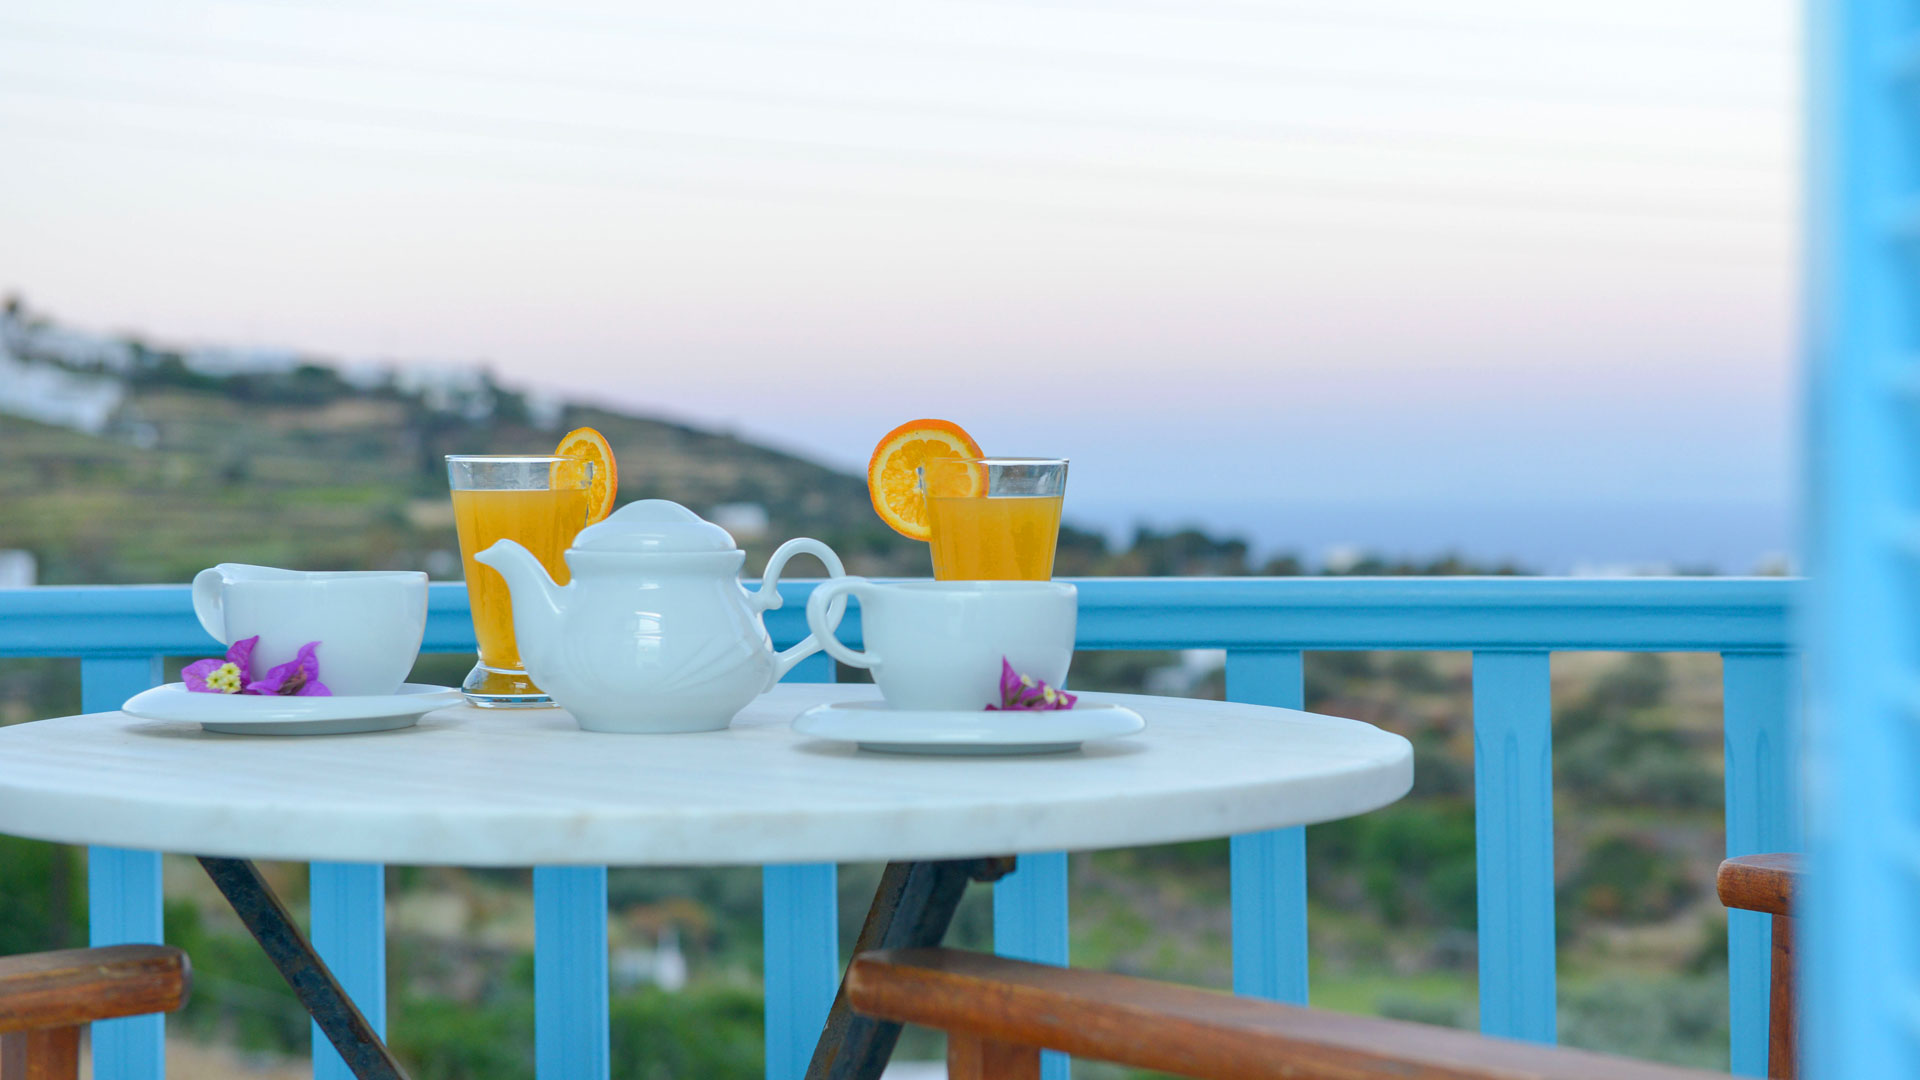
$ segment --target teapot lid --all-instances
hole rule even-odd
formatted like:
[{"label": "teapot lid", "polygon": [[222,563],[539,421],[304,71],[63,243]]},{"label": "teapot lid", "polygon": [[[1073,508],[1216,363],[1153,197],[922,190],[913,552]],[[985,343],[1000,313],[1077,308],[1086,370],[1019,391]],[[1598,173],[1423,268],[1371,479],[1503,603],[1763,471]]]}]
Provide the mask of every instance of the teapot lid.
[{"label": "teapot lid", "polygon": [[572,551],[664,554],[737,551],[737,545],[726,530],[679,504],[668,500],[650,499],[633,502],[620,508],[602,521],[583,528],[572,543]]}]

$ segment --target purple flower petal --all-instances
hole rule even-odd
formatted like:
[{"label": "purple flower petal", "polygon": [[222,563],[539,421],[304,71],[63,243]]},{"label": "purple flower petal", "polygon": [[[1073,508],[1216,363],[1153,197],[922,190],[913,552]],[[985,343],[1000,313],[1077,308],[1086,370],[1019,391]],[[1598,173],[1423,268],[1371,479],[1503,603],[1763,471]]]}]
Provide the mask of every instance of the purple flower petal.
[{"label": "purple flower petal", "polygon": [[226,654],[226,661],[235,664],[239,672],[242,684],[251,680],[251,658],[260,636],[256,635],[232,643]]},{"label": "purple flower petal", "polygon": [[226,660],[210,658],[193,662],[182,669],[182,679],[189,692],[220,693],[207,684],[206,677],[225,664]]},{"label": "purple flower petal", "polygon": [[1007,659],[1003,656],[1003,668],[1000,681],[1001,704],[985,706],[988,711],[1046,711],[1072,708],[1077,700],[1076,695],[1051,688],[1044,681],[1021,675],[1014,670]]},{"label": "purple flower petal", "polygon": [[1021,685],[1021,678],[1008,661],[1003,655],[1003,668],[1000,680],[1000,692],[1003,702],[1017,693]]},{"label": "purple flower petal", "polygon": [[246,692],[249,685],[251,656],[259,639],[258,635],[232,643],[224,657],[198,660],[182,669],[183,681],[189,692],[236,694]]},{"label": "purple flower petal", "polygon": [[248,694],[291,696],[331,696],[330,691],[319,681],[318,664],[315,652],[320,642],[314,641],[302,646],[294,659],[271,669],[264,678],[247,684],[246,690]]}]

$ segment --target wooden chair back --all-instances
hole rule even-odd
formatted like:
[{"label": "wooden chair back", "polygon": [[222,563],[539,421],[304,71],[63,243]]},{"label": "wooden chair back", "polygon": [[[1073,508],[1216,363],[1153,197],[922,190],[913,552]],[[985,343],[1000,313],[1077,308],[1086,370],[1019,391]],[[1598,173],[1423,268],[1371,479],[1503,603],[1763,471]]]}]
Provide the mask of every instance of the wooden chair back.
[{"label": "wooden chair back", "polygon": [[1715,880],[1719,897],[1727,908],[1761,912],[1771,916],[1772,941],[1770,982],[1768,1076],[1772,1080],[1792,1080],[1796,1075],[1796,1046],[1797,1012],[1795,1001],[1795,916],[1802,869],[1801,856],[1790,854],[1766,854],[1727,859],[1720,866]]},{"label": "wooden chair back", "polygon": [[871,952],[855,958],[846,979],[850,1003],[858,1012],[884,1020],[922,1024],[947,1031],[949,1080],[1038,1080],[1041,1048],[1206,1080],[1697,1080],[1728,1080],[1724,1074],[1495,1038],[1450,1028],[1317,1011],[1263,1000],[1097,972],[1040,965],[947,948]]},{"label": "wooden chair back", "polygon": [[[923,1024],[947,1032],[949,1080],[1038,1080],[1042,1049],[1208,1080],[1724,1080],[1725,1074],[1494,1038],[1454,1029],[1316,1011],[1252,998],[1090,971],[1039,965],[950,949],[915,949],[865,953],[855,958],[845,980],[853,1009],[886,1022]],[[1801,871],[1798,856],[1766,855],[1726,860],[1718,871],[1718,891],[1726,906],[1770,914],[1774,921],[1769,1078],[1794,1076],[1793,911]]]},{"label": "wooden chair back", "polygon": [[127,945],[48,952],[0,958],[0,1080],[78,1080],[81,1030],[93,1021],[175,1010],[186,1002],[191,982],[190,963],[178,948],[153,945]]}]

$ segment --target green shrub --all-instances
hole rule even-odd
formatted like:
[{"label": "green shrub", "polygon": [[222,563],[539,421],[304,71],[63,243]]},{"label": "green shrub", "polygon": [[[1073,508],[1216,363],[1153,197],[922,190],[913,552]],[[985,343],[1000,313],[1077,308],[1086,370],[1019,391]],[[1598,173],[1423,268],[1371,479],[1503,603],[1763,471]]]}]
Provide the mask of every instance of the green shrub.
[{"label": "green shrub", "polygon": [[84,946],[87,923],[84,864],[76,848],[0,835],[0,955]]},{"label": "green shrub", "polygon": [[401,1000],[390,1025],[390,1045],[415,1080],[525,1080],[534,1076],[534,1039],[532,1002],[472,1004],[444,998],[409,995]]},{"label": "green shrub", "polygon": [[612,1074],[630,1080],[753,1080],[763,1074],[763,997],[758,989],[722,985],[695,987],[676,994],[652,988],[616,997],[612,1003]]},{"label": "green shrub", "polygon": [[1308,832],[1309,888],[1321,902],[1342,906],[1342,891],[1355,881],[1386,923],[1427,927],[1472,927],[1476,917],[1475,823],[1472,804],[1456,800],[1431,799],[1388,806],[1372,813],[1312,827]]},{"label": "green shrub", "polygon": [[1728,986],[1725,975],[1689,977],[1666,975],[1650,979],[1617,978],[1570,989],[1560,995],[1559,1034],[1562,1045],[1675,1064],[1724,1070],[1729,1064]]},{"label": "green shrub", "polygon": [[1659,849],[1649,838],[1636,834],[1610,834],[1595,839],[1582,854],[1579,867],[1558,889],[1557,913],[1563,921],[1649,922],[1664,919],[1677,913],[1696,897],[1698,889],[1679,859]]}]

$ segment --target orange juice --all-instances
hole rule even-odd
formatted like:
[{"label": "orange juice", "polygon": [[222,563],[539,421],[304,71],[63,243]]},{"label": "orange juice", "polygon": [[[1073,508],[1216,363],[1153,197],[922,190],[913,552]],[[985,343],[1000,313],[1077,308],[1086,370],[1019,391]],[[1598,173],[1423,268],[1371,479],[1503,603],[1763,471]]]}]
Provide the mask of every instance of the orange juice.
[{"label": "orange juice", "polygon": [[927,498],[934,576],[940,580],[1046,580],[1051,578],[1063,501],[1062,496],[976,496]]},{"label": "orange juice", "polygon": [[492,668],[518,670],[522,668],[512,623],[509,591],[505,581],[493,568],[479,565],[473,557],[501,538],[512,539],[530,550],[557,583],[568,584],[571,576],[561,556],[587,521],[590,494],[584,487],[546,490],[453,490],[451,495],[481,663]]}]

